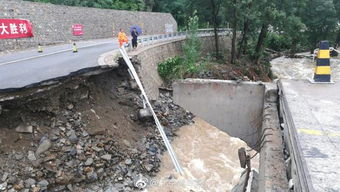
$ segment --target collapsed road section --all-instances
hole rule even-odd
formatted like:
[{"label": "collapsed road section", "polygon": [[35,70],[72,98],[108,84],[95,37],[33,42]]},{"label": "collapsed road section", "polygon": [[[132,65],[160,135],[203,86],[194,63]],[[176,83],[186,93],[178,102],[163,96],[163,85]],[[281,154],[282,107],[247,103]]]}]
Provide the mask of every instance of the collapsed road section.
[{"label": "collapsed road section", "polygon": [[[96,75],[88,76],[78,76],[67,79],[62,82],[51,87],[37,88],[20,92],[3,94],[1,99],[0,130],[0,172],[1,178],[0,191],[13,189],[18,190],[43,191],[96,191],[100,189],[105,190],[131,191],[134,187],[134,180],[140,176],[154,176],[159,169],[161,155],[165,148],[161,139],[156,130],[153,121],[143,116],[138,116],[138,111],[144,107],[134,82],[130,81],[127,69],[121,65],[122,67]],[[153,105],[168,137],[173,137],[176,129],[192,122],[193,115],[173,104],[169,93],[164,93]]]},{"label": "collapsed road section", "polygon": [[[1,190],[56,191],[132,191],[137,189],[136,183],[146,177],[171,178],[181,182],[181,178],[167,169],[167,157],[162,164],[162,152],[166,149],[152,119],[148,116],[141,115],[138,111],[144,107],[137,85],[130,77],[125,64],[121,64],[118,68],[96,71],[59,80],[59,83],[13,92],[2,93],[1,98],[0,131],[1,151],[0,158]],[[167,136],[172,140],[176,139],[176,130],[183,126],[192,124],[194,115],[174,103],[180,104],[221,130],[217,130],[196,118],[196,124],[184,129],[176,143],[175,152],[180,154],[180,161],[183,161],[186,176],[198,178],[202,188],[195,186],[190,189],[203,189],[208,192],[211,181],[219,189],[224,188],[228,191],[242,191],[248,187],[255,191],[285,191],[288,187],[283,158],[283,152],[277,113],[277,89],[275,85],[264,85],[260,83],[243,83],[231,81],[189,80],[174,85],[174,102],[170,92],[161,92],[158,100],[151,102]],[[235,110],[219,111],[209,108],[210,112],[230,122],[225,127],[221,127],[202,113],[190,107],[191,102],[198,102],[203,110],[208,105],[216,106],[219,104],[210,102],[223,102],[217,98],[222,96],[225,101],[219,105]],[[244,158],[240,167],[237,157],[239,147],[251,152],[253,166],[241,174],[250,158],[248,151],[244,157],[241,150],[239,156]],[[209,174],[223,176],[224,166],[230,170],[227,181],[220,177],[216,180],[210,180]],[[202,151],[210,148],[218,151],[209,156],[203,156]],[[190,137],[191,130],[202,131],[201,137]],[[232,100],[236,103],[244,103],[242,107],[237,108],[228,104]],[[251,117],[241,111],[252,108]],[[256,105],[248,105],[245,101],[252,98]],[[193,155],[187,147],[190,142],[194,148]],[[200,145],[194,145],[199,140],[208,140]],[[207,103],[197,101],[204,96]],[[232,129],[242,129],[239,135]],[[255,158],[259,159],[259,169],[256,165]],[[189,189],[184,186],[176,185],[181,189]],[[209,95],[199,94],[201,90]],[[232,134],[222,136],[222,132]],[[247,144],[240,140],[234,137],[242,138]],[[241,175],[241,181],[237,182]],[[234,118],[238,114],[238,119]]]}]

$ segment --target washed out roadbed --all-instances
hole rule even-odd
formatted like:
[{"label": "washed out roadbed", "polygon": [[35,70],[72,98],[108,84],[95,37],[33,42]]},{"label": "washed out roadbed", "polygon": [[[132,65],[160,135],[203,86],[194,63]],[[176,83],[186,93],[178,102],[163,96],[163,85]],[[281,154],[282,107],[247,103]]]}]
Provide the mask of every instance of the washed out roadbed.
[{"label": "washed out roadbed", "polygon": [[[20,191],[24,192],[55,191],[135,191],[134,182],[139,176],[152,177],[159,171],[161,155],[166,150],[152,119],[139,119],[138,110],[144,107],[135,83],[129,79],[126,68],[121,67],[104,73],[87,77],[74,77],[47,91],[42,91],[11,100],[0,102],[0,191]],[[177,129],[182,126],[192,123],[193,115],[173,103],[170,93],[162,93],[159,100],[152,102],[168,137],[173,138]]]}]

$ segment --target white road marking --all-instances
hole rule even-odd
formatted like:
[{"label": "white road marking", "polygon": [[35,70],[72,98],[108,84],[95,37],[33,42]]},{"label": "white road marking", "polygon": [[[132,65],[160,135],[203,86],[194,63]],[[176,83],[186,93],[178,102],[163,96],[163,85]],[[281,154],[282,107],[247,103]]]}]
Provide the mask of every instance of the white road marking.
[{"label": "white road marking", "polygon": [[[57,54],[69,51],[72,51],[72,48],[68,49],[65,49],[63,50],[50,53],[36,56],[29,57],[21,59],[10,61],[2,63],[0,63],[0,66],[2,66],[10,64],[24,61],[38,58],[43,57],[44,57]],[[95,46],[100,45],[111,43],[113,42],[106,42],[104,43],[100,43],[84,46],[77,48],[79,49],[91,47]]]}]

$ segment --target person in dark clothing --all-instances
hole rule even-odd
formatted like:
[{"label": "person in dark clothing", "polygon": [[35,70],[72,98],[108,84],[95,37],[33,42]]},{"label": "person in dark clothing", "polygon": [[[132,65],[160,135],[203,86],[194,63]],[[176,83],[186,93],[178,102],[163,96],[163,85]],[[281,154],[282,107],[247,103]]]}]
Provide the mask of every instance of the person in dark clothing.
[{"label": "person in dark clothing", "polygon": [[138,35],[139,35],[136,29],[137,28],[133,28],[132,33],[131,31],[132,41],[132,45],[133,49],[136,49],[138,44],[137,39],[138,39]]}]

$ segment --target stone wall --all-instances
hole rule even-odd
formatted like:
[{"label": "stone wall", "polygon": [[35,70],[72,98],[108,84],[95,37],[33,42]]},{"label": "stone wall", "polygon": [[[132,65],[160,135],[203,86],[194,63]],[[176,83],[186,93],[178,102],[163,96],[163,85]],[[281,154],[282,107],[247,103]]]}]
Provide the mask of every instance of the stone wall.
[{"label": "stone wall", "polygon": [[[22,49],[37,46],[38,43],[45,45],[57,43],[69,42],[71,40],[82,40],[102,38],[108,38],[112,37],[112,31],[118,32],[119,28],[123,28],[125,31],[129,31],[129,27],[133,25],[138,25],[142,27],[144,31],[144,34],[162,34],[166,32],[166,27],[172,26],[173,32],[177,31],[177,24],[172,15],[167,13],[138,12],[134,11],[124,11],[104,9],[77,7],[64,6],[42,3],[37,3],[18,0],[0,0],[0,18],[17,18],[30,20],[33,25],[33,28],[35,37],[29,39],[7,40],[0,40],[0,52],[16,49]],[[78,23],[84,25],[84,35],[81,37],[72,37],[71,26]]]},{"label": "stone wall", "polygon": [[[166,42],[145,47],[146,48],[141,48],[137,51],[130,53],[133,59],[134,63],[140,63],[139,73],[147,94],[150,99],[157,99],[159,94],[159,88],[163,83],[162,79],[159,77],[157,69],[158,63],[172,57],[182,54],[182,50],[185,40],[183,39],[178,39],[171,42]],[[210,36],[206,37],[200,37],[201,47],[202,54],[206,55],[207,53],[211,53],[215,51],[215,44],[214,37]],[[219,43],[220,47],[223,52],[230,50],[231,41],[230,37],[224,36],[220,36]]]}]

